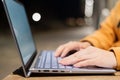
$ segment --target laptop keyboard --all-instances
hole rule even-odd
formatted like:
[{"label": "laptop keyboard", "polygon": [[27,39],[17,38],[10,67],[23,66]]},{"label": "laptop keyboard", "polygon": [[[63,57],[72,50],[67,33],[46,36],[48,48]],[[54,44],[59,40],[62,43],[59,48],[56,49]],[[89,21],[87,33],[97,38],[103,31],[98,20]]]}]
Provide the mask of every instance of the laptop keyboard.
[{"label": "laptop keyboard", "polygon": [[[94,73],[98,73],[99,71],[99,73],[103,71],[104,72],[109,72],[109,68],[108,71],[106,68],[92,67],[87,66],[89,67],[78,68],[71,66],[65,66],[58,63],[59,59],[60,60],[62,59],[60,57],[56,58],[54,55],[54,52],[52,51],[43,51],[41,55],[40,53],[40,56],[39,56],[35,65],[36,70],[37,69],[40,69],[40,73],[42,69],[43,72],[49,72],[50,68],[52,71],[53,72],[59,72],[56,70],[60,69],[58,70],[62,70],[60,72],[64,72],[64,69],[66,71],[70,71],[70,74],[72,70],[73,71],[76,73],[77,72],[81,73],[79,72],[87,73],[91,73],[89,72]],[[115,70],[111,70],[111,72],[115,72]]]},{"label": "laptop keyboard", "polygon": [[60,60],[62,59],[60,57],[56,58],[54,55],[54,52],[52,51],[47,52],[49,51],[43,51],[41,55],[39,57],[37,62],[36,67],[42,69],[42,68],[47,69],[64,69],[69,68],[70,69],[74,67],[70,66],[65,66],[58,63],[59,59]]}]

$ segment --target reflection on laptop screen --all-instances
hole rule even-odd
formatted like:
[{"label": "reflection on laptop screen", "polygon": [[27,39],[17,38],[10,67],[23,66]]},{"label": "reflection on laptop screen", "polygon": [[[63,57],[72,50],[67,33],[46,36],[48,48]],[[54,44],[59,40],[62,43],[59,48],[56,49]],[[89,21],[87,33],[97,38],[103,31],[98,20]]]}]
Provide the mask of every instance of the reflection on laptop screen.
[{"label": "reflection on laptop screen", "polygon": [[11,20],[10,20],[12,24],[14,32],[15,32],[15,36],[18,43],[18,46],[21,53],[21,55],[23,58],[24,65],[26,65],[27,62],[31,56],[32,56],[36,49],[34,44],[30,30],[29,25],[25,11],[23,6],[20,6],[23,4],[16,4],[18,3],[12,0],[9,0],[7,1],[6,2],[9,14],[9,16]]}]

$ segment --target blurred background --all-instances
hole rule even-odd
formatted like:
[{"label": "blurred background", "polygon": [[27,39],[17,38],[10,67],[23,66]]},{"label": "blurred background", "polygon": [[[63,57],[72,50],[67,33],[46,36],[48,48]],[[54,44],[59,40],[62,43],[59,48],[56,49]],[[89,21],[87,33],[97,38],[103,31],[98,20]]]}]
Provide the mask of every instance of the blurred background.
[{"label": "blurred background", "polygon": [[[99,23],[102,21],[108,16],[109,12],[111,9],[115,4],[117,0],[19,0],[24,4],[28,18],[31,28],[36,44],[38,52],[39,51],[45,49],[50,50],[54,50],[61,44],[63,44],[69,41],[78,41],[82,38],[90,34],[99,27]],[[17,49],[8,23],[3,6],[2,1],[0,0],[0,79],[2,79],[10,74],[14,71],[21,66],[21,64],[19,60]],[[39,13],[41,18],[39,21],[34,21],[32,17],[33,17],[34,13]],[[91,7],[90,5],[87,11],[86,9],[87,5],[86,1],[93,1],[93,3]],[[87,14],[87,13],[91,13],[92,14]]]}]

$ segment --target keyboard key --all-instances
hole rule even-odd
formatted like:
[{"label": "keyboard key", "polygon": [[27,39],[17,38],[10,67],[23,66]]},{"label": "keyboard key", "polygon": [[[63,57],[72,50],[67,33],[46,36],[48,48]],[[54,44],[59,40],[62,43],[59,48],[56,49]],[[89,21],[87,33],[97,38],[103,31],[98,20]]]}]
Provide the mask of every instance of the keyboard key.
[{"label": "keyboard key", "polygon": [[72,69],[74,67],[70,66],[66,66],[66,69]]},{"label": "keyboard key", "polygon": [[52,54],[52,68],[58,68],[58,61],[56,57],[55,57],[53,53]]},{"label": "keyboard key", "polygon": [[47,52],[45,63],[44,69],[45,68],[50,68],[51,66],[51,56],[52,56],[50,52]]},{"label": "keyboard key", "polygon": [[44,68],[46,56],[47,54],[45,50],[41,55],[41,61],[40,65],[41,63],[40,68]]}]

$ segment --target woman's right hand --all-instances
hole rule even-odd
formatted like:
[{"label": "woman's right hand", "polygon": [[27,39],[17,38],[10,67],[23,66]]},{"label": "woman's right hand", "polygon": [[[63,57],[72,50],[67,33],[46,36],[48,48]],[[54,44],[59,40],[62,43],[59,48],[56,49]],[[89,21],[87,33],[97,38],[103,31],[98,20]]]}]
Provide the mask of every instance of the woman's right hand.
[{"label": "woman's right hand", "polygon": [[57,57],[65,57],[70,51],[74,50],[78,51],[82,49],[84,49],[89,46],[90,46],[92,45],[88,42],[79,42],[75,41],[71,41],[67,43],[59,46],[56,50],[55,55]]}]

